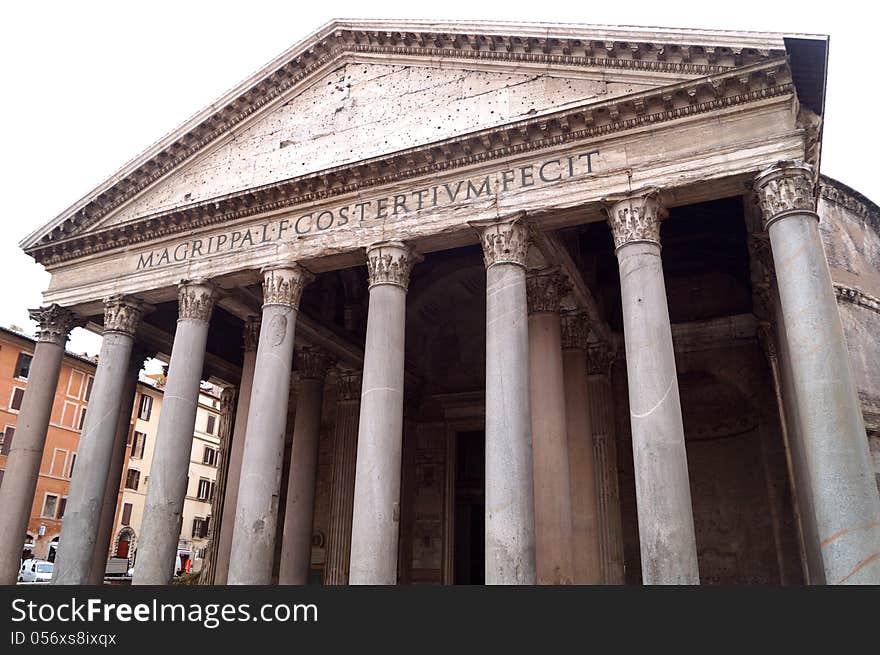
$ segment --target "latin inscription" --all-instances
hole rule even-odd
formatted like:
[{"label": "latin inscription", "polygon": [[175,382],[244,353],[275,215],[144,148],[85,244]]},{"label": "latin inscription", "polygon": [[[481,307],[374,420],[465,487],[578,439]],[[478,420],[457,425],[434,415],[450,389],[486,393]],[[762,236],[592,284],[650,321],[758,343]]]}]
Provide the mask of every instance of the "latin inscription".
[{"label": "latin inscription", "polygon": [[293,218],[286,217],[250,227],[201,238],[195,238],[138,255],[137,270],[151,269],[223,252],[232,252],[281,240],[289,240],[353,225],[358,226],[374,221],[400,220],[413,213],[491,197],[521,189],[547,186],[566,179],[591,174],[594,170],[594,158],[600,154],[598,150],[591,151],[506,169],[477,178],[464,179],[420,188],[411,191],[305,213]]}]

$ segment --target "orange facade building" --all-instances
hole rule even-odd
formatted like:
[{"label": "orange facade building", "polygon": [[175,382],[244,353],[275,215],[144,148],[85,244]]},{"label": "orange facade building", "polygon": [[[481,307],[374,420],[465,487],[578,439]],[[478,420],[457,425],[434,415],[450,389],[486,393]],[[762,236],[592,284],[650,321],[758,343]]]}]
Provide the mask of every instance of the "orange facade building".
[{"label": "orange facade building", "polygon": [[[23,557],[33,557],[53,560],[58,543],[72,472],[75,466],[81,430],[87,410],[96,366],[94,360],[67,352],[64,357],[55,397],[27,532],[23,537]],[[35,343],[35,339],[9,329],[0,328],[0,436],[0,485],[5,468],[10,447],[15,438],[15,428],[19,411],[28,382],[29,369]],[[120,509],[117,500],[117,515]]]}]

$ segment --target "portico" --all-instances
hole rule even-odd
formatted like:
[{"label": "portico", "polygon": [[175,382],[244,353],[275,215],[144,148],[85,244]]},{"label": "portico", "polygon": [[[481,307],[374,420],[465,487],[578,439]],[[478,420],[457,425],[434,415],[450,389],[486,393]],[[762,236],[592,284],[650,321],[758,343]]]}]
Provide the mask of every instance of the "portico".
[{"label": "portico", "polygon": [[[880,582],[880,499],[873,476],[860,397],[816,220],[822,219],[814,118],[821,112],[824,73],[792,59],[782,35],[591,28],[474,24],[377,26],[336,21],[318,32],[144,154],[134,164],[22,244],[53,275],[45,302],[64,314],[64,329],[80,320],[106,336],[94,392],[110,423],[88,422],[67,512],[76,519],[62,540],[55,583],[84,583],[98,543],[81,525],[97,524],[108,473],[124,378],[134,346],[154,352],[170,364],[133,583],[166,584],[172,575],[200,379],[238,390],[214,539],[213,584],[302,584],[318,576],[326,584],[466,583],[525,584],[697,584],[701,582]],[[760,347],[769,327],[779,335],[771,359]],[[50,380],[54,349],[34,354]],[[823,39],[803,39],[812,57],[826,46]],[[769,313],[760,293],[768,289],[780,299]],[[829,362],[836,363],[832,382],[816,383]]]}]

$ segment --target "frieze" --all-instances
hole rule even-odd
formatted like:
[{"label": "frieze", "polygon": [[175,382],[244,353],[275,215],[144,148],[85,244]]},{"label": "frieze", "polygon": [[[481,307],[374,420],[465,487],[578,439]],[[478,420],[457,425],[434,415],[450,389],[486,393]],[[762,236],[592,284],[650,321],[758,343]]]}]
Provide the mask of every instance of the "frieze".
[{"label": "frieze", "polygon": [[105,299],[104,304],[104,333],[117,332],[133,337],[136,331],[144,312],[144,305],[136,299],[118,295]]},{"label": "frieze", "polygon": [[[725,72],[717,77],[673,85],[618,99],[568,109],[545,116],[518,121],[445,141],[441,144],[429,144],[371,160],[249,190],[228,198],[207,201],[84,234],[78,234],[83,226],[89,225],[118,205],[108,199],[100,206],[94,203],[68,219],[72,229],[56,228],[39,241],[26,246],[26,251],[41,263],[51,264],[166,235],[302,204],[390,183],[581,140],[606,136],[619,132],[794,93],[783,59]],[[175,167],[179,161],[151,179],[151,183]]]},{"label": "frieze", "polygon": [[52,304],[47,307],[33,309],[29,309],[29,318],[38,323],[36,338],[38,342],[44,342],[64,346],[69,338],[72,328],[85,325],[85,319],[67,309],[56,304]]},{"label": "frieze", "polygon": [[180,321],[186,319],[209,322],[213,311],[215,299],[215,287],[211,283],[204,280],[184,280],[179,284],[178,291],[178,317]]}]

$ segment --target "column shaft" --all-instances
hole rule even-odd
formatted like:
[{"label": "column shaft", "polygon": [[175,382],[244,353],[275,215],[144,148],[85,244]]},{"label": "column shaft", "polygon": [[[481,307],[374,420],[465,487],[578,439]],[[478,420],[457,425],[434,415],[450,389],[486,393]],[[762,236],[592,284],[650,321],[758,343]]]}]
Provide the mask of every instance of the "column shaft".
[{"label": "column shaft", "polygon": [[[530,391],[530,402],[533,448],[533,472],[537,584],[571,584],[573,580],[572,539],[572,507],[565,380],[564,376],[559,305],[561,279],[557,272],[530,274],[527,278]],[[583,396],[579,403],[585,405]]]},{"label": "column shaft", "polygon": [[401,242],[383,242],[367,248],[367,256],[370,290],[358,436],[350,564],[350,584],[394,585],[397,581],[404,377],[404,351],[406,292],[414,255]]},{"label": "column shaft", "polygon": [[315,348],[307,348],[297,354],[297,366],[301,379],[297,397],[287,494],[279,572],[279,585],[304,585],[308,583],[311,560],[311,548],[315,492],[317,473],[324,377],[330,362],[322,352]]},{"label": "column shaft", "polygon": [[807,470],[826,580],[830,584],[880,584],[880,498],[872,466],[860,405],[828,265],[823,250],[815,207],[812,169],[802,164],[785,162],[772,167],[757,177],[756,186],[771,244],[790,364]]},{"label": "column shaft", "polygon": [[245,446],[245,436],[255,365],[260,323],[258,319],[252,319],[246,322],[244,330],[244,350],[241,380],[240,380],[228,467],[215,570],[214,584],[223,585],[227,583],[230,556],[234,531],[236,511],[242,464]]},{"label": "column shaft", "polygon": [[182,282],[179,291],[179,312],[157,433],[133,579],[133,584],[167,584],[174,573],[189,471],[189,465],[210,319],[214,302],[214,287],[205,281]]},{"label": "column shaft", "polygon": [[39,322],[39,330],[28,377],[28,384],[16,422],[16,434],[9,453],[0,492],[0,584],[13,586],[17,580],[25,536],[33,504],[34,496],[64,353],[64,347],[71,329],[80,322],[72,313],[56,305],[43,309],[30,311],[31,318]]},{"label": "column shaft", "polygon": [[572,521],[573,582],[577,584],[601,584],[601,574],[597,498],[597,482],[594,462],[593,443],[587,375],[587,328],[583,314],[565,314],[563,318],[563,358],[565,413],[567,424],[567,433]]},{"label": "column shaft", "polygon": [[699,584],[699,577],[685,443],[672,338],[659,245],[659,203],[654,193],[619,199],[609,211],[619,265],[630,405],[630,409],[643,582],[647,584]]},{"label": "column shaft", "polygon": [[130,430],[139,373],[143,363],[143,356],[135,351],[130,360],[130,365],[121,394],[122,402],[117,421],[116,433],[112,453],[112,459],[105,486],[103,501],[88,584],[99,585],[103,583],[118,503],[123,471],[128,450],[128,438]]},{"label": "column shaft", "polygon": [[486,346],[486,456],[485,483],[486,559],[485,576],[487,584],[535,584],[536,578],[532,440],[529,382],[529,353],[525,261],[528,244],[527,229],[520,216],[498,221],[471,223],[479,233],[487,269]]},{"label": "column shaft", "polygon": [[228,575],[228,584],[270,584],[272,577],[278,508],[297,309],[303,287],[312,276],[294,263],[282,267],[267,269],[264,276],[264,302],[247,423]]},{"label": "column shaft", "polygon": [[624,584],[624,558],[619,489],[617,470],[617,456],[612,387],[608,370],[610,362],[606,360],[604,352],[591,350],[589,356],[588,394],[593,441],[595,468],[597,476],[598,524],[602,584]]},{"label": "column shaft", "polygon": [[360,409],[360,374],[352,371],[342,371],[338,378],[333,467],[331,490],[327,561],[325,569],[325,585],[348,585],[349,567],[351,545],[351,535],[358,435],[358,424]]},{"label": "column shaft", "polygon": [[114,298],[105,304],[104,334],[88,408],[78,448],[76,466],[71,482],[52,580],[53,584],[88,584],[94,557],[106,487],[112,464],[115,442],[132,353],[134,332],[142,314],[140,303]]}]

